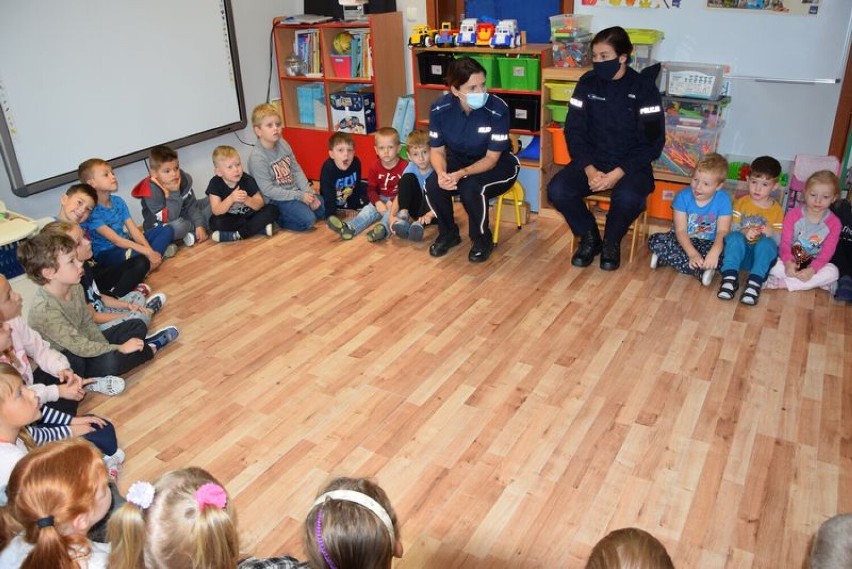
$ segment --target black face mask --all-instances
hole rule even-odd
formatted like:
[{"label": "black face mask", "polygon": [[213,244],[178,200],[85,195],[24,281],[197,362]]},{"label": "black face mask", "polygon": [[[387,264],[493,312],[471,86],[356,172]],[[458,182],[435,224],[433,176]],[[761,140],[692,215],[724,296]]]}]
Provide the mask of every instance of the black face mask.
[{"label": "black face mask", "polygon": [[593,68],[598,77],[604,80],[612,80],[618,72],[621,66],[621,63],[617,57],[614,59],[601,62],[593,62]]}]

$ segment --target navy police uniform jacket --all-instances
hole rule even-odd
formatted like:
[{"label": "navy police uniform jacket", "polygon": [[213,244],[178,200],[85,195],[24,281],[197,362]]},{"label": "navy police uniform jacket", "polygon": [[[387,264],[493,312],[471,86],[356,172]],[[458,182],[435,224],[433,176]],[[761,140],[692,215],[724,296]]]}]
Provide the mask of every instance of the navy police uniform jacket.
[{"label": "navy police uniform jacket", "polygon": [[457,97],[451,94],[446,94],[433,103],[430,110],[429,134],[431,147],[446,147],[448,160],[452,157],[465,167],[479,160],[490,150],[505,154],[511,150],[509,138],[510,120],[509,109],[506,102],[491,93],[483,107],[466,114]]},{"label": "navy police uniform jacket", "polygon": [[660,93],[653,82],[658,68],[646,68],[647,73],[639,73],[628,67],[624,76],[618,80],[602,80],[592,70],[582,76],[570,99],[568,112],[565,123],[565,134],[572,162],[581,169],[590,164],[605,172],[620,166],[628,175],[646,170],[652,176],[651,163],[659,157],[665,142],[665,124]]}]

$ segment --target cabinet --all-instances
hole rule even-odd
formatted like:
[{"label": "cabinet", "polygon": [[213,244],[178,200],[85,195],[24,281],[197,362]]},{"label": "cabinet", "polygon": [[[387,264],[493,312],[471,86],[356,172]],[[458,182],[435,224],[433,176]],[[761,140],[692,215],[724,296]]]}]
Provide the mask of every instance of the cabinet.
[{"label": "cabinet", "polygon": [[[512,111],[513,135],[539,136],[541,129],[541,69],[552,64],[552,50],[550,44],[528,44],[515,49],[495,49],[478,47],[428,48],[417,48],[411,49],[416,125],[427,129],[431,104],[448,91],[443,81],[447,64],[452,58],[470,56],[480,62],[486,70],[488,91],[504,99]],[[531,211],[537,212],[539,208],[541,157],[534,159],[521,159],[522,170],[518,178],[525,187]]]},{"label": "cabinet", "polygon": [[[309,25],[283,23],[283,17],[273,20],[273,36],[283,119],[282,134],[292,147],[298,160],[309,179],[318,179],[322,165],[327,157],[328,139],[337,126],[332,120],[331,94],[358,85],[374,99],[376,126],[390,126],[398,97],[405,93],[404,60],[405,43],[403,39],[402,16],[400,12],[372,14],[365,22],[333,22]],[[347,31],[366,36],[362,48],[366,53],[364,63],[365,77],[350,77],[351,60],[347,61],[335,53],[334,45],[339,33]],[[297,37],[314,30],[313,46],[318,73],[293,76],[287,74],[287,58],[294,53]],[[356,152],[365,167],[371,163],[375,154],[372,134],[353,134]],[[299,95],[303,101],[300,115]]]}]

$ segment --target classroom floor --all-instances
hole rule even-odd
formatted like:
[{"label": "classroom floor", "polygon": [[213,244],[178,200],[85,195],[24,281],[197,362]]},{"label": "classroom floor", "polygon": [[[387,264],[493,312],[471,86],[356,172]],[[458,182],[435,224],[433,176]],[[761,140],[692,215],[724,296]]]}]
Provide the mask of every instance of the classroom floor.
[{"label": "classroom floor", "polygon": [[669,269],[649,270],[646,249],[615,273],[570,267],[564,221],[541,215],[520,231],[504,223],[501,243],[487,264],[467,263],[468,240],[440,260],[428,256],[429,241],[368,243],[363,235],[344,243],[323,226],[308,234],[281,233],[231,244],[204,244],[182,250],[150,278],[150,284],[170,297],[154,325],[178,324],[182,336],[151,364],[127,376],[128,391],[112,400],[92,393],[82,407],[112,419],[128,457],[119,488],[178,467],[198,464],[214,473],[236,499],[246,550],[263,555],[285,552],[304,559],[300,526],[317,490],[333,475],[373,476],[387,491],[401,520],[405,554],[395,568],[580,568],[596,540],[615,528],[638,525],[663,541],[678,567],[800,567],[811,535],[829,515],[852,510],[852,310],[821,292],[765,291],[757,308],[715,299],[718,276],[710,289]]}]

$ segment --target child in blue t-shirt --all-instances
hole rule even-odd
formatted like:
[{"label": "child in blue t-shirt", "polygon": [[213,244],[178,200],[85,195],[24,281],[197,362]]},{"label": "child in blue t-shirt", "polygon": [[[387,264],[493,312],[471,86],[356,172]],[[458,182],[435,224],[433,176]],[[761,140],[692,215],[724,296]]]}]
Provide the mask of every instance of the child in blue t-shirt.
[{"label": "child in blue t-shirt", "polygon": [[436,215],[430,208],[425,197],[425,186],[426,178],[434,172],[430,160],[429,136],[426,130],[415,130],[410,133],[407,139],[408,158],[410,162],[403,172],[399,184],[399,189],[397,197],[397,207],[392,208],[397,212],[391,227],[393,233],[399,237],[409,239],[413,241],[422,241],[424,233],[424,226],[429,225]]},{"label": "child in blue t-shirt", "polygon": [[155,226],[142,233],[131,217],[128,207],[122,198],[116,195],[118,184],[112,169],[106,161],[94,157],[80,164],[78,171],[78,176],[81,182],[88,184],[96,190],[98,198],[97,204],[88,219],[81,224],[92,238],[92,247],[95,261],[103,266],[114,266],[133,256],[143,255],[149,259],[152,271],[161,264],[163,256],[173,256],[177,249],[172,243],[174,236],[173,227],[166,225]]},{"label": "child in blue t-shirt", "polygon": [[674,230],[666,233],[657,233],[649,237],[649,247],[652,252],[651,269],[664,265],[670,265],[680,273],[697,276],[705,287],[711,284],[714,272],[721,264],[724,239],[730,229],[732,217],[732,205],[727,192],[719,192],[726,178],[728,167],[727,160],[718,154],[712,153],[704,157],[696,166],[691,185],[678,193],[673,202]]}]

